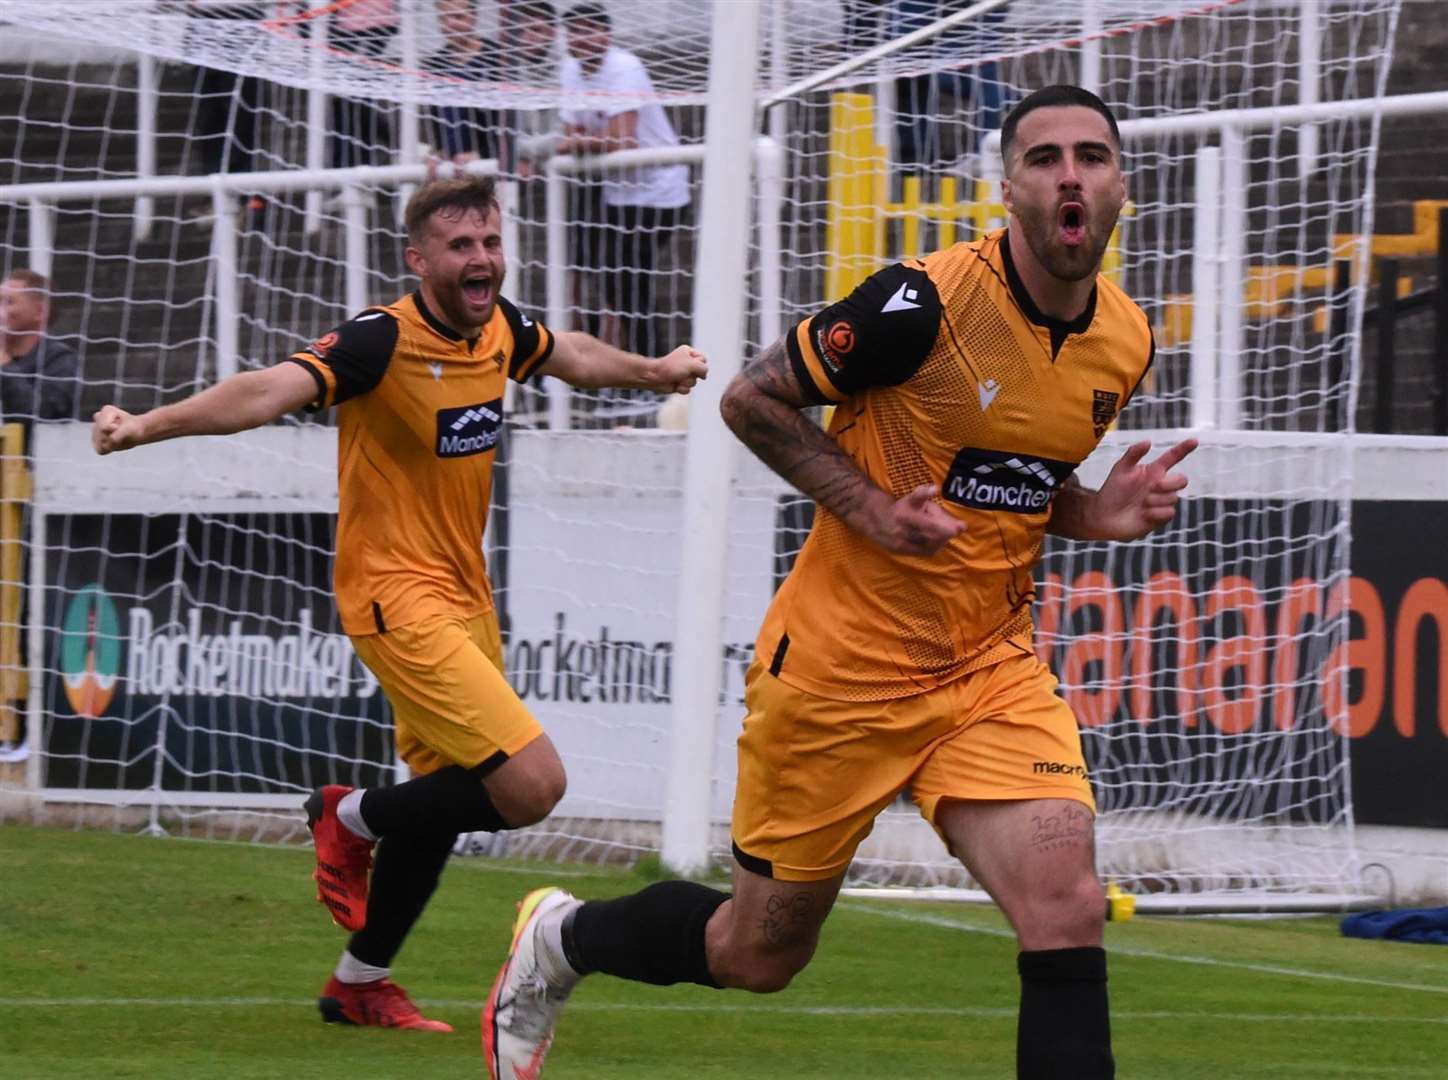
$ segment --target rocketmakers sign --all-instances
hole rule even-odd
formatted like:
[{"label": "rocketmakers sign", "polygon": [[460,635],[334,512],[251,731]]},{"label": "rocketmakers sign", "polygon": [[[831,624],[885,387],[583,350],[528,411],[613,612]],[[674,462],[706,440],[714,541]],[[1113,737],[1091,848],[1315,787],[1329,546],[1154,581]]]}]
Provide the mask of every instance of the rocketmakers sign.
[{"label": "rocketmakers sign", "polygon": [[[145,606],[131,606],[127,621],[125,680],[132,694],[281,699],[342,698],[370,698],[379,688],[374,676],[356,660],[351,644],[343,634],[317,632],[311,608],[301,608],[295,629],[247,634],[241,617],[219,621],[215,614],[194,606],[185,613],[183,626],[157,629],[155,614]],[[226,627],[211,634],[205,628],[215,622]]]},{"label": "rocketmakers sign", "polygon": [[[292,514],[263,516],[99,515],[52,516],[47,519],[47,714],[48,786],[150,787],[159,757],[163,787],[190,788],[209,774],[244,792],[280,791],[331,779],[340,767],[352,783],[354,761],[379,774],[391,751],[383,695],[336,622],[330,579],[332,520],[328,514]],[[80,537],[104,538],[105,546],[77,542]]]}]

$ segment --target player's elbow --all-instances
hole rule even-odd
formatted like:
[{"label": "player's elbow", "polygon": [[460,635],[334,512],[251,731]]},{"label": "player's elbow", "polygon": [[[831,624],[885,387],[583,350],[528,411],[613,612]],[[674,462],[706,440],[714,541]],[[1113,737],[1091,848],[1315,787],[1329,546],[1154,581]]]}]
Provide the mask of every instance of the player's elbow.
[{"label": "player's elbow", "polygon": [[742,373],[734,377],[725,389],[720,402],[720,414],[727,427],[737,435],[740,434],[750,410],[750,400],[753,394],[757,392]]}]

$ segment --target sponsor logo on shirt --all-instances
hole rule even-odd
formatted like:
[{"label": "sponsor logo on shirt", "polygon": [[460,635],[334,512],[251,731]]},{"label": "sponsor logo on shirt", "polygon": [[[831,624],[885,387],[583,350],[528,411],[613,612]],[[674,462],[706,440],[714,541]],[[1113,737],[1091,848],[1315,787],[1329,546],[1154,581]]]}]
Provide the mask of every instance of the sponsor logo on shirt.
[{"label": "sponsor logo on shirt", "polygon": [[339,339],[337,332],[329,332],[321,338],[307,346],[305,351],[309,352],[321,360],[326,358]]},{"label": "sponsor logo on shirt", "polygon": [[1103,436],[1107,427],[1111,424],[1116,416],[1120,394],[1098,389],[1093,391],[1092,416],[1094,432],[1098,439]]},{"label": "sponsor logo on shirt", "polygon": [[856,336],[854,328],[847,320],[838,320],[819,333],[817,340],[820,356],[832,372],[838,372],[844,367],[845,359],[854,349],[856,342]]},{"label": "sponsor logo on shirt", "polygon": [[964,448],[955,455],[942,488],[942,498],[958,505],[984,510],[1020,513],[1038,513],[1046,510],[1062,484],[1075,471],[1075,464],[1021,454]]},{"label": "sponsor logo on shirt", "polygon": [[437,456],[443,458],[467,457],[494,449],[498,440],[502,417],[502,398],[487,403],[437,410]]}]

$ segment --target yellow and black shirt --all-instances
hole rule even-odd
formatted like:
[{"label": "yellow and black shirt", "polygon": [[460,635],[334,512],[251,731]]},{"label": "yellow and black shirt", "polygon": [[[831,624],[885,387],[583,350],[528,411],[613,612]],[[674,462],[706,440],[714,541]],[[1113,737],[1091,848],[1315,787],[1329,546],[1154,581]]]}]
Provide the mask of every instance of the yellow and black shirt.
[{"label": "yellow and black shirt", "polygon": [[801,385],[820,402],[838,403],[828,432],[873,482],[898,498],[927,482],[940,486],[942,506],[966,522],[966,531],[931,557],[893,555],[855,533],[822,507],[796,564],[774,599],[757,640],[758,656],[785,682],[817,695],[844,700],[884,700],[927,690],[1031,648],[1034,576],[1055,494],[1096,446],[1153,362],[1154,344],[1145,315],[1115,284],[1099,277],[1083,315],[1069,323],[1040,313],[1012,264],[1007,233],[1003,231],[883,270],[785,335],[791,361]]},{"label": "yellow and black shirt", "polygon": [[351,635],[376,633],[437,614],[478,615],[493,607],[481,546],[491,491],[494,450],[501,431],[505,379],[527,380],[546,360],[554,347],[551,333],[501,297],[478,337],[467,340],[438,320],[417,292],[386,306],[367,310],[287,359],[305,367],[317,381],[318,395],[311,408],[339,407],[339,510],[336,545],[335,586],[342,627]]}]

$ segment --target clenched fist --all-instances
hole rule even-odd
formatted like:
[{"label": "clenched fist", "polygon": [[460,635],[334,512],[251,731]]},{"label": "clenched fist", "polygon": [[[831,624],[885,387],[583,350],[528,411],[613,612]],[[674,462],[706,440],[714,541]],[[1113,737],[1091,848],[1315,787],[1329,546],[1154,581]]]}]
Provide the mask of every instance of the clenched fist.
[{"label": "clenched fist", "polygon": [[132,448],[140,443],[142,434],[141,419],[112,405],[106,405],[95,413],[93,418],[92,439],[93,449],[101,455]]}]

